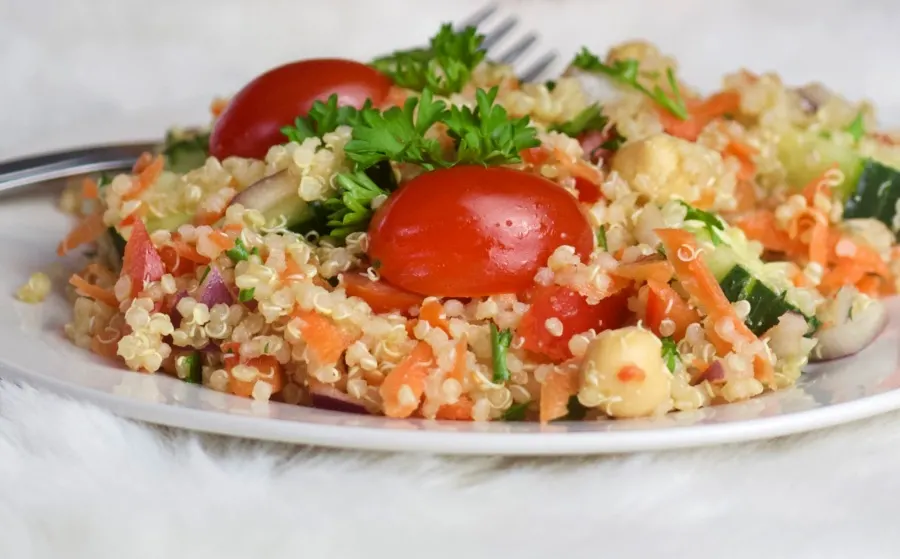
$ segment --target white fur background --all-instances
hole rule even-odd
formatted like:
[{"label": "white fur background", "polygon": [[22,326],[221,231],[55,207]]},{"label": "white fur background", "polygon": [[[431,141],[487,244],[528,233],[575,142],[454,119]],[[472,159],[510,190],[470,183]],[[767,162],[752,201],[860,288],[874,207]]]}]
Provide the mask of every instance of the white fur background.
[{"label": "white fur background", "polygon": [[[314,558],[604,557],[791,558],[897,557],[900,553],[900,415],[895,414],[823,433],[771,442],[694,451],[574,460],[461,459],[323,451],[205,436],[130,423],[89,406],[0,382],[0,559],[39,558]],[[362,58],[424,40],[441,21],[464,16],[481,4],[475,1],[226,0],[0,0],[0,159],[79,143],[157,137],[169,123],[203,123],[211,96],[230,92],[263,69],[292,58],[327,54]],[[543,43],[567,57],[583,42],[599,50],[624,38],[646,36],[679,57],[685,77],[703,87],[714,88],[720,74],[743,65],[758,71],[775,68],[796,84],[815,79],[834,85],[851,98],[870,97],[880,104],[885,122],[900,125],[900,85],[895,68],[900,46],[900,12],[894,0],[507,0],[506,10],[520,12],[524,26],[542,30]]]}]

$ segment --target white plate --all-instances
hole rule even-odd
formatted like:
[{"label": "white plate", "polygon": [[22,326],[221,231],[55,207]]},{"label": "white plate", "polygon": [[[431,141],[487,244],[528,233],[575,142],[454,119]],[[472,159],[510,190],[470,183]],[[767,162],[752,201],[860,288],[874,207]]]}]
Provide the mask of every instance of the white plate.
[{"label": "white plate", "polygon": [[[889,300],[891,320],[883,336],[858,356],[810,368],[796,388],[766,395],[751,401],[645,420],[556,423],[546,426],[530,423],[473,423],[418,420],[398,420],[345,414],[275,403],[261,403],[220,393],[162,375],[139,374],[121,369],[68,343],[62,330],[71,312],[61,290],[77,259],[69,258],[60,266],[54,247],[70,227],[70,220],[56,210],[54,190],[0,199],[0,293],[10,301],[2,306],[9,311],[0,314],[0,375],[94,403],[125,417],[166,425],[237,436],[335,447],[468,454],[513,455],[591,454],[680,448],[769,438],[837,425],[900,408],[900,298]],[[42,305],[28,305],[11,299],[12,294],[35,270],[49,270],[54,280],[55,291]]]}]

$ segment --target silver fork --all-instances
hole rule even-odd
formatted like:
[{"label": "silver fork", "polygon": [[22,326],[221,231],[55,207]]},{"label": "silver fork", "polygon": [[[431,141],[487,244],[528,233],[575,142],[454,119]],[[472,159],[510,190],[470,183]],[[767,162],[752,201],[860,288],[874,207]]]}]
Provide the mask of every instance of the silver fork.
[{"label": "silver fork", "polygon": [[[156,151],[160,144],[143,142],[97,146],[39,155],[0,163],[0,195],[24,186],[52,180],[99,172],[123,170],[129,169],[142,153]],[[519,23],[517,16],[508,16],[484,35],[482,47],[490,59],[504,64],[513,65],[533,47],[538,40],[538,35],[533,32],[528,32],[503,51],[497,47]],[[558,58],[555,52],[549,51],[517,73],[522,81],[535,81]],[[457,24],[457,29],[469,26],[480,28],[498,11],[498,4],[491,3]]]}]

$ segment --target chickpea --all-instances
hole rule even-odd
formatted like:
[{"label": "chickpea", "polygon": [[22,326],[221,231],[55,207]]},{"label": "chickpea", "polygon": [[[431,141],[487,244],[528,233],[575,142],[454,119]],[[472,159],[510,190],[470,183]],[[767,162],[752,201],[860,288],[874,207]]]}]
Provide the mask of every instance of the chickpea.
[{"label": "chickpea", "polygon": [[625,145],[617,152],[612,162],[612,168],[636,190],[653,201],[661,204],[674,198],[690,203],[697,201],[707,192],[733,192],[735,183],[734,173],[727,173],[721,154],[702,145],[661,133]]},{"label": "chickpea", "polygon": [[578,397],[581,403],[589,407],[603,407],[608,415],[621,418],[647,416],[651,414],[670,397],[671,376],[661,356],[661,342],[653,333],[638,327],[628,327],[601,333],[588,347],[581,368],[582,382]]}]

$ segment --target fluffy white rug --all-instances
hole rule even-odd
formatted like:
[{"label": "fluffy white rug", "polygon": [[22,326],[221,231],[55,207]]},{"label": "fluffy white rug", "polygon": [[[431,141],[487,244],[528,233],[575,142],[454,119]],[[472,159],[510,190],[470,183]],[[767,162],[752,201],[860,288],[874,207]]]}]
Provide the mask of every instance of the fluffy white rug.
[{"label": "fluffy white rug", "polygon": [[[685,452],[577,460],[461,459],[323,451],[202,436],[133,424],[84,405],[0,382],[0,559],[59,558],[292,558],[590,557],[801,558],[898,557],[900,540],[896,519],[900,492],[900,414],[819,434],[768,443]],[[158,136],[170,122],[202,122],[209,97],[230,91],[262,69],[293,57],[329,54],[359,57],[424,40],[439,22],[471,12],[481,1],[383,0],[378,2],[281,0],[250,3],[227,0],[94,0],[87,2],[0,0],[0,158],[77,143]],[[778,69],[796,83],[819,78],[855,98],[868,95],[880,103],[889,122],[900,123],[900,85],[890,53],[900,52],[900,16],[894,0],[629,0],[507,0],[505,10],[521,12],[524,26],[542,29],[544,46],[554,46],[566,57],[583,42],[599,48],[628,37],[647,36],[678,55],[688,80],[713,88],[718,75],[744,64],[756,70]]]},{"label": "fluffy white rug", "polygon": [[0,391],[0,558],[116,558],[334,558],[587,557],[809,558],[896,557],[900,539],[896,524],[900,479],[900,416],[894,415],[816,436],[797,437],[779,442],[686,452],[574,460],[465,459],[323,451],[162,430],[121,420],[95,408],[4,383]]}]

